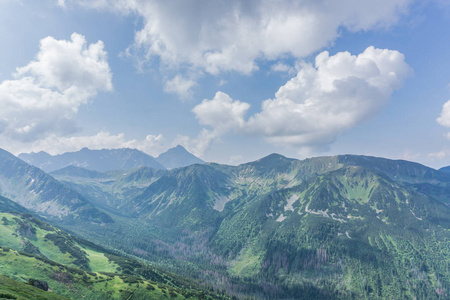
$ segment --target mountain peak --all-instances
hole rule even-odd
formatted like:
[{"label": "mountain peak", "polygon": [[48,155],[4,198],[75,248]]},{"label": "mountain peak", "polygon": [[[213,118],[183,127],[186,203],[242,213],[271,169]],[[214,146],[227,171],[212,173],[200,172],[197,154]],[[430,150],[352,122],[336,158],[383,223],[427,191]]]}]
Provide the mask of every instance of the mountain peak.
[{"label": "mountain peak", "polygon": [[157,157],[159,157],[164,154],[170,152],[183,153],[187,153],[192,154],[186,150],[183,146],[179,145],[178,145],[174,147],[169,149],[164,153],[162,153]]},{"label": "mountain peak", "polygon": [[189,152],[181,145],[177,145],[176,147],[170,149],[165,152],[160,154],[156,159],[159,163],[165,166],[166,168],[171,169],[183,167],[188,166],[194,164],[204,164],[205,162]]},{"label": "mountain peak", "polygon": [[288,158],[280,154],[276,153],[272,153],[260,159],[255,161],[256,162],[251,162],[251,164],[255,163],[264,164],[273,164],[286,163],[290,163],[297,159]]}]

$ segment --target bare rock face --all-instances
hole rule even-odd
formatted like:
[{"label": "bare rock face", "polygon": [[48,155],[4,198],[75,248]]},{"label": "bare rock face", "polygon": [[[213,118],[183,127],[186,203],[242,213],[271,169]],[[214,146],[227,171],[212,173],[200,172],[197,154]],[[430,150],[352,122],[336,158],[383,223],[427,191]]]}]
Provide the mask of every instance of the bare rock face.
[{"label": "bare rock face", "polygon": [[45,291],[48,291],[49,287],[48,288],[48,283],[45,281],[37,280],[32,278],[31,277],[27,283],[37,288],[41,289]]}]

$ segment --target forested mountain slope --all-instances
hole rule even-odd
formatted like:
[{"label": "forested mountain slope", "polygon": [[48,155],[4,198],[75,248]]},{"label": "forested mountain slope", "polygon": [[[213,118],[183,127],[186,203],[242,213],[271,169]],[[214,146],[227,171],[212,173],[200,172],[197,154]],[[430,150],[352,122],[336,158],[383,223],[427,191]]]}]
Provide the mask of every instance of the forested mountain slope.
[{"label": "forested mountain slope", "polygon": [[[162,271],[132,258],[123,257],[87,241],[79,238],[36,218],[29,214],[16,212],[22,210],[18,205],[11,205],[12,201],[1,197],[0,208],[0,275],[6,275],[15,280],[0,276],[0,298],[17,299],[27,299],[32,296],[41,299],[62,299],[59,295],[72,299],[153,299],[227,299],[227,297],[213,293],[188,279]],[[37,290],[25,284],[31,278],[46,281],[53,293]]]},{"label": "forested mountain slope", "polygon": [[[113,246],[146,259],[159,261],[168,268],[218,285],[239,296],[251,295],[261,298],[339,298],[412,299],[417,298],[444,299],[449,295],[450,229],[449,192],[450,178],[447,174],[415,163],[363,156],[344,155],[314,158],[301,161],[274,154],[260,160],[235,167],[216,164],[193,165],[188,167],[157,173],[142,169],[116,177],[110,184],[116,188],[108,190],[109,200],[99,192],[96,202],[122,213],[113,215],[115,223],[99,227],[94,225],[81,228],[70,228],[88,238],[108,243],[104,236],[116,238]],[[105,191],[106,183],[96,179],[75,179],[66,175],[63,181],[87,196],[96,198],[94,191]]]},{"label": "forested mountain slope", "polygon": [[0,149],[0,195],[4,196],[10,199],[24,207],[51,219],[66,222],[76,222],[80,221],[84,222],[105,223],[112,222],[110,216],[100,211],[82,195],[68,188],[41,170],[26,163],[12,154]]}]

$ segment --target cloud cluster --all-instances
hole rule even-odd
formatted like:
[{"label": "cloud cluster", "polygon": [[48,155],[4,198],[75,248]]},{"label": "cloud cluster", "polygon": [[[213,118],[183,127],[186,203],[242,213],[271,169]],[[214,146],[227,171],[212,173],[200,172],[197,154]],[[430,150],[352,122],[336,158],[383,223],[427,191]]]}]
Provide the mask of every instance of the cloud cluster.
[{"label": "cloud cluster", "polygon": [[111,91],[113,87],[111,82],[112,76],[107,60],[107,54],[101,41],[93,44],[87,45],[85,38],[81,35],[73,33],[70,41],[64,40],[57,40],[52,37],[47,37],[41,40],[40,49],[35,60],[22,68],[18,68],[12,80],[7,80],[0,83],[0,136],[13,140],[18,140],[22,142],[30,142],[47,137],[52,134],[68,135],[75,132],[77,128],[73,120],[80,106],[84,104],[99,91]]},{"label": "cloud cluster", "polygon": [[271,143],[296,147],[299,151],[324,150],[340,134],[373,115],[388,101],[392,92],[400,87],[404,79],[411,71],[402,54],[397,51],[369,47],[362,53],[358,55],[352,55],[347,52],[341,52],[331,57],[326,51],[318,55],[315,60],[315,65],[304,63],[297,75],[278,90],[274,99],[263,100],[261,111],[244,121],[244,114],[250,108],[248,104],[231,99],[228,95],[219,92],[213,99],[204,101],[193,109],[200,124],[212,127],[217,134],[222,134],[230,129],[234,129],[243,134],[247,134],[263,136]]},{"label": "cloud cluster", "polygon": [[198,120],[201,125],[206,125],[212,127],[217,134],[221,134],[233,129],[240,129],[244,124],[244,116],[246,112],[251,106],[247,103],[241,102],[237,100],[233,100],[230,96],[222,92],[217,92],[212,100],[204,99],[201,103],[194,107],[193,112],[195,113]]},{"label": "cloud cluster", "polygon": [[172,143],[172,147],[178,145],[182,145],[190,152],[197,156],[202,156],[207,150],[210,146],[219,136],[217,132],[205,129],[202,129],[196,138],[192,138],[188,136],[179,135],[174,139]]},{"label": "cloud cluster", "polygon": [[437,117],[437,122],[442,126],[446,127],[450,127],[450,100],[443,105],[443,106],[440,117],[438,119]]},{"label": "cloud cluster", "polygon": [[[441,126],[448,128],[450,128],[450,100],[449,100],[443,105],[442,109],[441,114],[436,120]],[[450,151],[446,150],[445,150],[438,152],[429,154],[430,157],[437,159],[442,159],[449,155]],[[450,132],[447,132],[445,135],[446,138],[450,140]]]},{"label": "cloud cluster", "polygon": [[[326,0],[322,1],[308,0],[301,1],[291,0],[223,0],[205,1],[200,0],[186,1],[128,0],[98,0],[78,1],[74,2],[95,9],[107,9],[127,14],[136,14],[142,18],[142,27],[136,32],[134,44],[130,48],[128,53],[138,55],[141,60],[154,61],[168,69],[194,69],[211,74],[218,74],[225,71],[235,71],[248,74],[258,69],[258,60],[275,60],[288,56],[302,58],[330,44],[339,36],[342,29],[353,31],[369,30],[394,24],[407,9],[411,0]],[[168,91],[178,91],[169,87]]]},{"label": "cloud cluster", "polygon": [[186,99],[192,97],[192,89],[196,84],[196,82],[191,78],[187,78],[180,75],[176,75],[175,77],[165,82],[164,91],[168,93],[172,93],[177,94],[181,97],[179,98]]}]

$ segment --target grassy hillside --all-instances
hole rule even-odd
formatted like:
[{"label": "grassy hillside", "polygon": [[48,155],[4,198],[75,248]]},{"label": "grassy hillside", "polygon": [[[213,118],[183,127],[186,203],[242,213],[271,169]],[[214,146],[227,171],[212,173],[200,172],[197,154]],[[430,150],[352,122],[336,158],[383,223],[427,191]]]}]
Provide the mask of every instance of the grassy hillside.
[{"label": "grassy hillside", "polygon": [[19,300],[34,299],[62,300],[67,299],[67,298],[60,296],[49,291],[44,291],[40,289],[34,287],[28,284],[17,281],[10,278],[4,275],[0,275],[0,299],[15,299]]},{"label": "grassy hillside", "polygon": [[[72,268],[49,260],[41,257],[31,255],[24,252],[20,252],[4,247],[0,247],[0,272],[19,282],[27,282],[29,278],[33,278],[46,281],[53,293],[71,299],[216,299],[221,297],[208,294],[199,290],[179,288],[147,280],[137,277],[108,273],[84,271],[76,268]],[[16,289],[17,285],[8,281],[12,286],[4,289],[6,294],[12,294]],[[60,299],[62,298],[48,296],[40,299]]]},{"label": "grassy hillside", "polygon": [[0,245],[6,246],[32,254],[38,255],[67,265],[73,267],[78,267],[87,270],[93,271],[114,272],[118,272],[118,265],[108,260],[107,256],[104,251],[94,245],[76,238],[59,229],[44,222],[28,214],[12,213],[0,213]]},{"label": "grassy hillside", "polygon": [[63,169],[49,173],[70,188],[78,192],[92,201],[96,206],[119,215],[129,215],[133,213],[123,209],[122,205],[126,205],[126,200],[135,197],[141,193],[152,183],[167,173],[167,171],[150,169],[145,167],[137,169],[125,171],[112,171],[103,173],[84,169],[79,167],[70,166]]},{"label": "grassy hillside", "polygon": [[268,194],[240,204],[233,214],[229,214],[222,222],[210,245],[224,257],[232,258],[228,273],[243,278],[259,278],[274,284],[267,290],[277,295],[276,287],[284,286],[286,298],[300,291],[323,297],[327,295],[342,298],[412,299],[416,298],[445,299],[450,286],[449,267],[450,262],[449,237],[450,217],[448,208],[439,202],[399,186],[388,179],[360,168],[348,167],[315,177],[297,186]]},{"label": "grassy hillside", "polygon": [[[51,289],[57,294],[73,299],[79,299],[80,295],[84,295],[88,299],[198,299],[221,299],[222,297],[211,293],[194,282],[179,276],[167,273],[133,259],[123,257],[107,251],[100,247],[69,234],[28,214],[18,213],[0,213],[0,245],[4,246],[0,250],[0,274],[6,275],[20,282],[26,282],[31,278],[47,281]],[[16,295],[10,291],[5,290],[5,294]],[[23,298],[27,295],[17,294]]]},{"label": "grassy hillside", "polygon": [[[415,163],[369,157],[348,155],[316,158],[299,161],[274,154],[257,161],[236,167],[213,164],[199,165],[158,173],[140,173],[139,181],[142,185],[125,196],[118,194],[121,198],[119,206],[110,208],[127,212],[131,218],[123,214],[114,214],[114,224],[100,227],[94,224],[71,229],[91,239],[157,263],[170,270],[211,283],[241,297],[254,296],[259,298],[390,299],[444,299],[449,296],[450,280],[450,212],[449,175]],[[98,180],[72,182],[80,192],[98,184]],[[138,181],[122,178],[113,184],[121,191]]]}]

